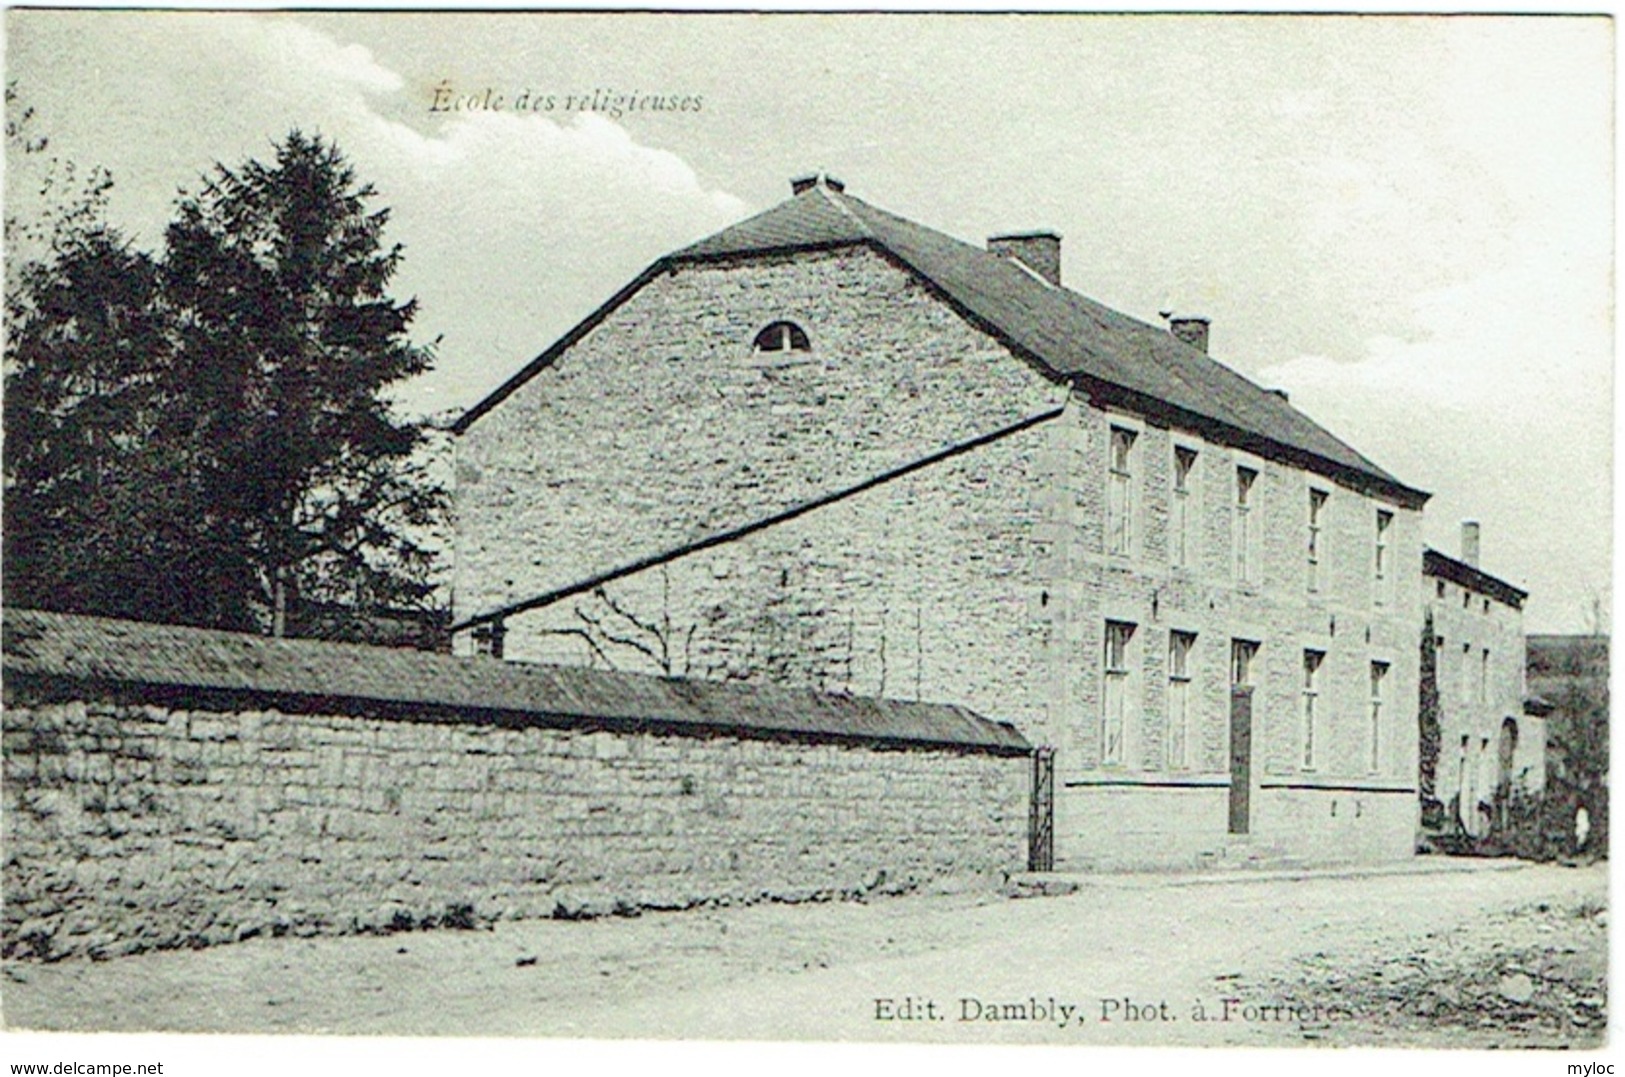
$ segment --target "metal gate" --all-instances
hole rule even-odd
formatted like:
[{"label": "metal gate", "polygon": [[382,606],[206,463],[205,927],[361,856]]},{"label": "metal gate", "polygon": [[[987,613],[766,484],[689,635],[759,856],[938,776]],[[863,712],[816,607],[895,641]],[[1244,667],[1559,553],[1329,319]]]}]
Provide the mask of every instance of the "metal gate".
[{"label": "metal gate", "polygon": [[1054,869],[1054,839],[1053,828],[1054,806],[1054,748],[1040,747],[1034,751],[1029,822],[1029,847],[1028,870],[1035,872],[1048,872]]}]

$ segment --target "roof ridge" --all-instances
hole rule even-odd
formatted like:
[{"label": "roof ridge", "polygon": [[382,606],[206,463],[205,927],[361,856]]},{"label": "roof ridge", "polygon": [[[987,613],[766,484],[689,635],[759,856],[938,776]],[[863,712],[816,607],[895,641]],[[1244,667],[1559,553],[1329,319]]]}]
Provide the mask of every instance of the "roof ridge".
[{"label": "roof ridge", "polygon": [[1191,423],[1224,444],[1247,446],[1412,508],[1422,507],[1430,495],[1399,480],[1301,410],[1268,391],[1243,372],[1179,340],[1165,329],[1113,308],[1065,285],[1052,283],[978,245],[872,205],[847,192],[818,183],[823,200],[807,199],[807,190],[660,259],[648,272],[461,419],[455,427],[461,432],[660,271],[675,264],[862,244],[874,247],[922,279],[978,328],[994,336],[1048,379],[1085,380],[1094,392],[1131,409],[1150,409],[1176,422]]},{"label": "roof ridge", "polygon": [[871,227],[849,207],[844,204],[844,193],[840,197],[825,184],[819,183],[814,189],[818,191],[839,211],[854,222],[869,238],[878,238]]}]

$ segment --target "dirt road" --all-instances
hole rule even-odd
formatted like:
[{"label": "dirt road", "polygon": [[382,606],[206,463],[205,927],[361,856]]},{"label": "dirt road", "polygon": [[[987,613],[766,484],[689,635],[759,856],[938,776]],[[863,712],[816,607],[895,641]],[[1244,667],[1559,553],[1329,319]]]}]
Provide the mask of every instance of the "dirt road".
[{"label": "dirt road", "polygon": [[[318,939],[261,939],[202,951],[157,953],[110,961],[7,966],[1,983],[6,1023],[12,1028],[689,1038],[824,1039],[931,1042],[1240,1045],[1342,1043],[1595,1046],[1603,1026],[1601,984],[1606,953],[1606,869],[1451,863],[1447,869],[1376,875],[1256,878],[1087,877],[1076,894],[1013,901],[983,890],[842,904],[726,908],[587,922],[505,923],[493,929]],[[1454,982],[1453,993],[1429,993],[1435,980]]]}]

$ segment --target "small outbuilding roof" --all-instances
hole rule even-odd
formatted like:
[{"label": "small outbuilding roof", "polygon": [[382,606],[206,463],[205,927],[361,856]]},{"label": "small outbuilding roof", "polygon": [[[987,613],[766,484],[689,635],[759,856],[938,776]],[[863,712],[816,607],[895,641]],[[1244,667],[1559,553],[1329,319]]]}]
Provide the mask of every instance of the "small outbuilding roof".
[{"label": "small outbuilding roof", "polygon": [[1027,753],[1032,747],[1014,728],[953,705],[845,696],[787,687],[665,678],[629,673],[551,666],[323,641],[272,638],[214,630],[8,608],[0,616],[0,647],[6,679],[38,677],[157,689],[169,694],[200,692],[272,700],[302,711],[330,708],[343,714],[358,710],[459,711],[476,720],[542,725],[639,728],[651,731],[950,748],[1013,755]]},{"label": "small outbuilding roof", "polygon": [[1012,260],[869,205],[834,183],[809,183],[784,202],[661,259],[564,338],[458,420],[454,428],[461,432],[549,363],[657,274],[678,264],[860,245],[870,246],[913,272],[971,321],[1054,379],[1076,381],[1092,393],[1152,416],[1197,427],[1224,442],[1294,463],[1411,507],[1421,507],[1429,495],[1405,485],[1302,413],[1277,393],[1269,392],[1164,329],[1147,324],[1046,280]]}]

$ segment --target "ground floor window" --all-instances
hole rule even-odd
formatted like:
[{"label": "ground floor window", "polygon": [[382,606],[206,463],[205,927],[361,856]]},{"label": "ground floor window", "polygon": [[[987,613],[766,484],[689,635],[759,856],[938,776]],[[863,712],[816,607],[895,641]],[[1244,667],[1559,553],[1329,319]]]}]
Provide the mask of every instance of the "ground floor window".
[{"label": "ground floor window", "polygon": [[1169,764],[1171,769],[1188,769],[1192,760],[1191,733],[1191,654],[1196,638],[1194,633],[1174,631],[1170,633],[1168,668],[1169,684],[1168,698],[1169,734]]},{"label": "ground floor window", "polygon": [[1124,763],[1126,730],[1128,724],[1130,671],[1129,650],[1135,627],[1131,623],[1108,621],[1105,630],[1103,661],[1103,697],[1101,759],[1102,765],[1118,765]]}]

